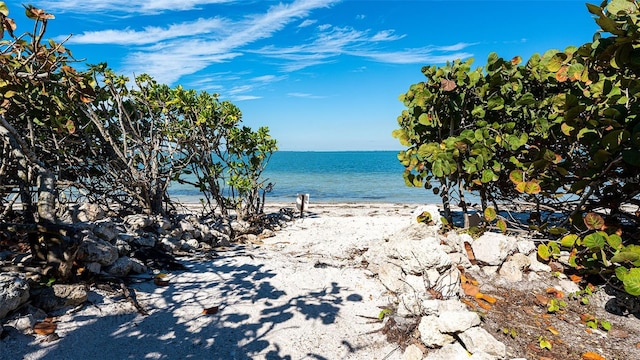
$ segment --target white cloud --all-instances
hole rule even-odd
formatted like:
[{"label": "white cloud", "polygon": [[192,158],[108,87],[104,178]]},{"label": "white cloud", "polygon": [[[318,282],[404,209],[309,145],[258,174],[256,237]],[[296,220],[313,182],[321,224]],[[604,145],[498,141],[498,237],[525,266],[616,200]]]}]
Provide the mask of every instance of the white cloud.
[{"label": "white cloud", "polygon": [[243,95],[241,96],[234,96],[232,97],[233,101],[243,101],[260,99],[263,98],[259,96]]},{"label": "white cloud", "polygon": [[87,32],[72,36],[68,43],[85,44],[107,44],[130,45],[141,45],[158,43],[167,40],[185,37],[196,37],[200,35],[212,34],[214,32],[219,32],[224,33],[228,25],[226,20],[215,18],[213,19],[201,19],[191,22],[170,25],[166,28],[156,27],[147,27],[140,31],[128,29],[122,30],[116,30],[112,29],[99,31]]},{"label": "white cloud", "polygon": [[384,30],[375,34],[371,39],[371,41],[393,41],[401,39],[405,37],[405,35],[394,35],[394,31],[392,30]]},{"label": "white cloud", "polygon": [[293,93],[288,93],[287,95],[291,97],[305,98],[312,99],[322,99],[327,97],[323,96],[322,96],[305,93],[291,92]]},{"label": "white cloud", "polygon": [[318,21],[316,20],[305,19],[302,23],[297,26],[300,28],[307,27],[312,25],[316,23]]},{"label": "white cloud", "polygon": [[71,0],[59,1],[59,0],[38,1],[36,5],[51,13],[61,12],[91,14],[96,13],[103,15],[130,14],[154,14],[169,11],[182,11],[198,9],[204,5],[229,3],[239,1],[237,0],[132,0]]},{"label": "white cloud", "polygon": [[471,46],[479,44],[477,43],[468,43],[460,42],[455,44],[446,46],[441,46],[437,48],[438,50],[443,51],[459,51]]},{"label": "white cloud", "polygon": [[356,15],[356,19],[359,20],[363,20],[367,17],[363,14],[358,14],[360,15]]}]

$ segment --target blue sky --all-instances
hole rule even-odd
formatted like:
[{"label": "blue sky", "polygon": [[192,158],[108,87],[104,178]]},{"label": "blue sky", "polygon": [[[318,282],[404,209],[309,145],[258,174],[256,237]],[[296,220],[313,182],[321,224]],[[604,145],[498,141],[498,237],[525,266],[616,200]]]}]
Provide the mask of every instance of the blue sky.
[{"label": "blue sky", "polygon": [[[423,81],[421,66],[443,64],[446,60],[474,58],[477,66],[483,65],[492,50],[507,59],[520,54],[526,60],[534,53],[589,42],[597,28],[583,1],[505,1],[475,1],[287,0],[275,1],[227,0],[66,0],[30,2],[57,17],[49,23],[48,37],[60,40],[73,33],[67,44],[75,57],[85,63],[105,62],[118,73],[128,75],[147,73],[163,83],[219,93],[222,99],[230,100],[243,111],[243,124],[256,128],[263,125],[269,127],[281,150],[397,150],[402,148],[390,132],[397,127],[397,117],[405,107],[397,99],[411,84]],[[20,2],[6,1],[20,33],[31,29]]]}]

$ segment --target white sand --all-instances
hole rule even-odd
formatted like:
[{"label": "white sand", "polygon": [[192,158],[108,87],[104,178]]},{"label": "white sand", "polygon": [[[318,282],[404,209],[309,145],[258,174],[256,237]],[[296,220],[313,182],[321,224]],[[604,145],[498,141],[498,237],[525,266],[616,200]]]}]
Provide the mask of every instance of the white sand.
[{"label": "white sand", "polygon": [[[134,285],[140,304],[151,313],[147,316],[139,315],[130,303],[119,296],[115,297],[93,290],[89,299],[91,303],[73,313],[69,311],[57,318],[59,341],[42,342],[43,337],[21,335],[13,331],[0,342],[0,359],[312,359],[400,359],[402,354],[378,332],[370,333],[381,328],[381,323],[372,323],[359,315],[376,317],[390,299],[383,286],[361,265],[362,257],[357,253],[408,225],[414,205],[372,204],[312,204],[305,218],[298,219],[259,246],[248,245],[220,253],[212,260],[192,260],[185,262],[188,271],[168,273],[169,286],[160,287],[149,281]],[[219,312],[211,315],[202,314],[203,309],[219,306]]]}]

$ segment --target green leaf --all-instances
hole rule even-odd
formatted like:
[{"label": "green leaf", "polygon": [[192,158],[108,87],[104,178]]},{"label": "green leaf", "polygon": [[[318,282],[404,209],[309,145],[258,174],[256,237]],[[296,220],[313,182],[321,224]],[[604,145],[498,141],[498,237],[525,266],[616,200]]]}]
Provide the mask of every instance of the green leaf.
[{"label": "green leaf", "polygon": [[547,70],[551,72],[557,72],[562,66],[563,62],[567,59],[567,55],[564,53],[558,52],[551,58],[547,64]]},{"label": "green leaf", "polygon": [[580,237],[576,234],[571,234],[564,236],[560,241],[560,245],[563,247],[568,248],[572,248],[576,242],[579,238]]},{"label": "green leaf", "polygon": [[514,170],[509,173],[509,178],[514,184],[518,185],[517,184],[524,182],[524,172],[521,170]]},{"label": "green leaf", "polygon": [[484,211],[484,217],[487,222],[491,222],[496,219],[497,215],[497,214],[494,208],[492,207],[487,207]]},{"label": "green leaf", "polygon": [[487,106],[488,110],[500,110],[504,108],[504,99],[498,95],[494,95],[489,98]]},{"label": "green leaf", "polygon": [[502,233],[506,233],[507,229],[507,225],[505,220],[504,219],[500,219],[496,222],[496,226],[500,229]]},{"label": "green leaf", "polygon": [[547,261],[548,261],[551,255],[551,252],[548,246],[544,244],[540,244],[539,243],[537,252],[539,257],[544,260]]},{"label": "green leaf", "polygon": [[589,248],[592,252],[599,251],[603,249],[606,243],[607,235],[605,232],[599,231],[588,235],[584,237],[583,245]]},{"label": "green leaf", "polygon": [[640,268],[632,268],[624,277],[623,283],[625,291],[629,294],[633,296],[640,296]]},{"label": "green leaf", "polygon": [[640,259],[640,254],[634,253],[635,252],[623,251],[611,257],[610,261],[614,263],[623,263],[625,262],[632,263]]},{"label": "green leaf", "polygon": [[0,2],[0,14],[4,15],[5,17],[9,15],[8,7],[7,6],[4,2]]},{"label": "green leaf", "polygon": [[606,331],[610,331],[612,326],[610,322],[606,320],[601,320],[600,323],[601,328]]},{"label": "green leaf", "polygon": [[610,234],[607,238],[607,242],[613,249],[617,250],[621,248],[622,246],[622,239],[619,235],[615,234]]},{"label": "green leaf", "polygon": [[484,169],[482,173],[481,183],[487,183],[493,181],[497,179],[497,177],[493,171],[494,170],[488,169]]},{"label": "green leaf", "polygon": [[615,269],[615,274],[618,279],[619,280],[623,282],[627,275],[628,275],[629,271],[627,268],[620,266]]}]

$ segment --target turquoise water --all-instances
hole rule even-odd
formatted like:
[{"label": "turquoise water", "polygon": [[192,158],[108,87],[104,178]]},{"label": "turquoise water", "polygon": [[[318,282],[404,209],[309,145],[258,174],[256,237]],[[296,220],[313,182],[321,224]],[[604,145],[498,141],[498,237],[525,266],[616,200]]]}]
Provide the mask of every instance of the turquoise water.
[{"label": "turquoise water", "polygon": [[[274,153],[263,176],[267,181],[275,184],[272,192],[267,195],[267,202],[294,202],[298,193],[309,194],[310,202],[372,202],[395,203],[440,203],[441,199],[434,195],[432,191],[421,188],[410,188],[405,185],[402,175],[404,167],[397,161],[397,151],[369,151],[323,152],[278,151]],[[170,194],[181,199],[198,199],[198,192],[182,186],[170,189]]]}]

